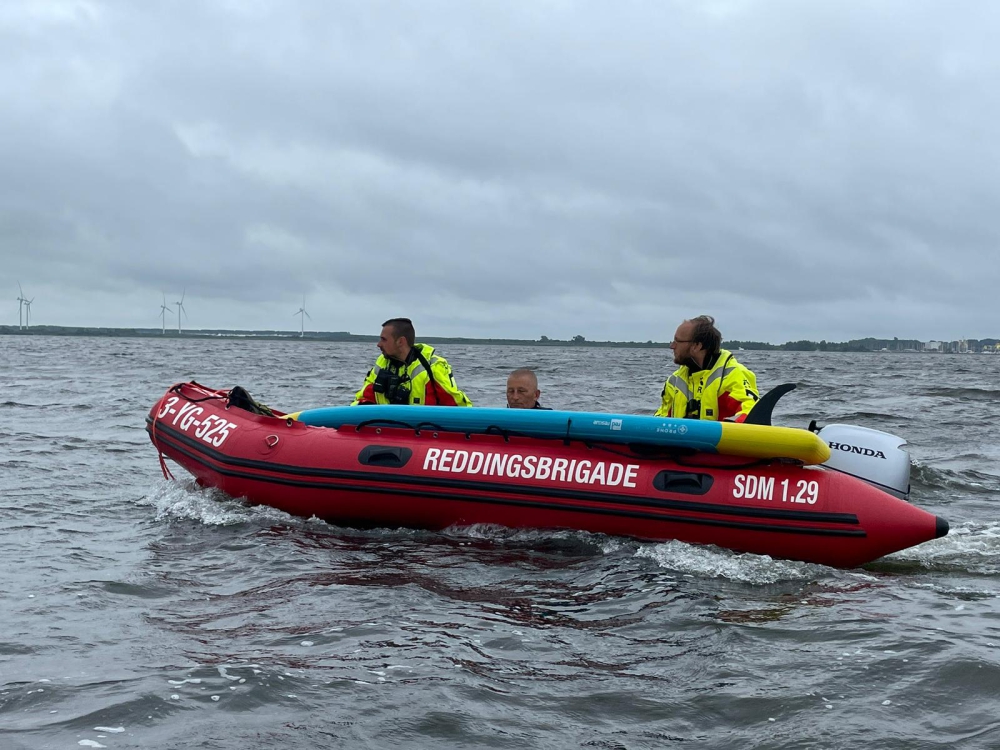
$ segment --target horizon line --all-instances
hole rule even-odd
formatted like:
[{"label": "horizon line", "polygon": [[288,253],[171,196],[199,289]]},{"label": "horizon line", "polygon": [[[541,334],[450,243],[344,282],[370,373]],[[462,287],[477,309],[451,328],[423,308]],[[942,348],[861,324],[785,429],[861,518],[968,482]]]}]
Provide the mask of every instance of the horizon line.
[{"label": "horizon line", "polygon": [[[41,333],[48,332],[57,335],[85,335],[89,332],[103,332],[107,335],[113,332],[131,333],[145,337],[165,337],[181,338],[185,336],[212,337],[227,336],[237,338],[253,337],[300,338],[336,338],[352,340],[377,340],[377,334],[357,334],[346,331],[297,331],[290,329],[189,328],[182,331],[142,326],[73,326],[42,324],[21,327],[3,324],[0,328],[0,333],[17,335],[35,331]],[[544,335],[536,339],[528,339],[500,336],[471,336],[438,335],[422,337],[421,341],[486,342],[509,342],[529,344],[562,343],[574,345],[603,344],[628,344],[642,346],[669,347],[670,342],[615,339],[588,339],[580,335],[567,339],[552,338]],[[778,344],[769,341],[741,339],[724,340],[723,343],[736,345],[747,344],[779,347],[800,343],[834,346],[844,346],[856,342],[919,343],[922,347],[931,344],[951,345],[971,342],[981,345],[985,342],[992,342],[993,347],[1000,343],[1000,338],[967,338],[948,340],[866,336],[842,341],[803,339],[790,340]]]}]

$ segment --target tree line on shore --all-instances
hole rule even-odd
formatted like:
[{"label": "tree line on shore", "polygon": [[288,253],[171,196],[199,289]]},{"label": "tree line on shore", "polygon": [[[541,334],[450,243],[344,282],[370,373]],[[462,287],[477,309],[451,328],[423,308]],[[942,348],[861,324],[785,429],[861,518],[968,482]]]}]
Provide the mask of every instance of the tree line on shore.
[{"label": "tree line on shore", "polygon": [[[0,334],[121,337],[196,338],[240,338],[244,339],[370,342],[376,337],[371,334],[352,334],[348,332],[306,332],[302,335],[301,331],[202,329],[164,332],[159,328],[122,328],[55,326],[38,325],[23,328],[0,325]],[[778,344],[756,341],[730,340],[723,343],[724,347],[730,350],[805,351],[838,352],[925,351],[925,343],[918,340],[869,338],[843,342],[800,340]],[[670,342],[638,341],[589,341],[581,334],[568,339],[556,339],[543,335],[537,340],[505,338],[421,337],[422,341],[435,344],[445,343],[530,346],[562,346],[666,348]],[[972,339],[959,342],[941,342],[940,351],[961,351],[960,342],[968,351],[998,350],[999,339]]]}]

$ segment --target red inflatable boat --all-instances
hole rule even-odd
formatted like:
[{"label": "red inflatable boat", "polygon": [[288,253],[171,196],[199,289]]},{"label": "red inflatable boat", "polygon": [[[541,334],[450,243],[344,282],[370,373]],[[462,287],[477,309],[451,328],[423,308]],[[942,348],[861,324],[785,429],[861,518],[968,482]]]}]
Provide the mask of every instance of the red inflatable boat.
[{"label": "red inflatable boat", "polygon": [[[311,426],[276,411],[270,417],[230,403],[229,390],[213,390],[192,382],[174,385],[152,406],[146,428],[157,451],[192,473],[200,485],[217,488],[231,496],[305,517],[315,516],[339,525],[443,529],[453,525],[496,524],[513,527],[576,529],[648,540],[676,540],[840,567],[853,567],[948,533],[947,522],[844,470],[779,458],[758,459],[661,446],[519,436],[500,427],[481,433],[446,431],[421,419],[431,407],[412,407],[413,423],[379,423],[376,407],[355,407],[356,423],[335,428]],[[836,458],[894,458],[886,447],[863,448],[841,440],[831,443]]]}]

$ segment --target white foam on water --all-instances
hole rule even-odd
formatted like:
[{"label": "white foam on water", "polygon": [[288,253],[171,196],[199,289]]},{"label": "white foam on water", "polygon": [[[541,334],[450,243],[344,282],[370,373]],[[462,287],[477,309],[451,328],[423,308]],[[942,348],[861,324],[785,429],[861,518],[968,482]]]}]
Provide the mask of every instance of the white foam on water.
[{"label": "white foam on water", "polygon": [[489,540],[498,540],[504,538],[510,538],[516,532],[510,528],[495,524],[488,524],[480,523],[478,524],[450,526],[443,531],[449,535],[474,539]]},{"label": "white foam on water", "polygon": [[176,481],[171,483],[165,480],[158,483],[153,492],[136,502],[140,505],[153,506],[156,510],[156,520],[194,520],[210,526],[225,526],[264,521],[286,523],[293,519],[288,514],[267,506],[248,506],[215,489],[202,489],[192,482]]},{"label": "white foam on water", "polygon": [[125,731],[124,727],[94,727],[94,731],[104,732],[109,733],[122,733]]},{"label": "white foam on water", "polygon": [[108,747],[93,740],[80,740],[78,744],[85,747],[99,748],[103,748]]},{"label": "white foam on water", "polygon": [[555,541],[568,541],[579,544],[595,544],[602,546],[605,540],[605,535],[576,530],[556,529],[513,528],[497,524],[477,524],[450,526],[442,532],[453,537],[500,542],[509,542],[532,545],[548,543]]},{"label": "white foam on water", "polygon": [[830,570],[824,566],[776,559],[769,556],[744,553],[735,553],[717,548],[687,544],[676,540],[663,543],[641,546],[636,552],[636,557],[651,559],[661,566],[687,574],[721,578],[757,585],[775,584],[782,581],[812,579],[826,575]]},{"label": "white foam on water", "polygon": [[601,551],[607,555],[612,555],[618,552],[635,546],[636,542],[618,537],[609,537],[600,544]]},{"label": "white foam on water", "polygon": [[887,559],[914,561],[926,564],[959,560],[967,561],[979,558],[985,562],[993,560],[1000,554],[1000,523],[993,522],[987,523],[969,521],[952,526],[947,536],[929,541],[907,549],[888,555]]},{"label": "white foam on water", "polygon": [[228,674],[227,670],[225,666],[219,665],[217,669],[219,673],[223,678],[233,681],[241,681],[241,677]]}]

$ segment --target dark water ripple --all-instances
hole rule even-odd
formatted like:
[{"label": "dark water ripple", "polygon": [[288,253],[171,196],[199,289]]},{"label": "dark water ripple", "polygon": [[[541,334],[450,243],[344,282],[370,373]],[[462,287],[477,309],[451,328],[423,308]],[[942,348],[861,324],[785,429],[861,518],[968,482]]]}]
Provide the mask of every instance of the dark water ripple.
[{"label": "dark water ripple", "polygon": [[[792,748],[875,746],[881,748],[1000,747],[995,697],[1000,689],[1000,448],[999,357],[742,352],[762,384],[798,383],[775,411],[781,424],[851,422],[900,434],[910,442],[914,502],[951,520],[951,535],[850,572],[675,543],[651,544],[598,535],[472,527],[436,534],[403,530],[350,530],[241,504],[196,486],[183,475],[165,482],[143,428],[144,414],[170,383],[193,378],[214,386],[245,385],[257,398],[288,410],[349,401],[374,354],[373,345],[0,337],[0,562],[8,573],[0,578],[0,748],[19,748],[474,747],[661,748],[665,746]],[[478,405],[502,406],[504,375],[516,366],[535,366],[548,406],[651,414],[669,367],[665,351],[447,347],[460,382]]]}]

